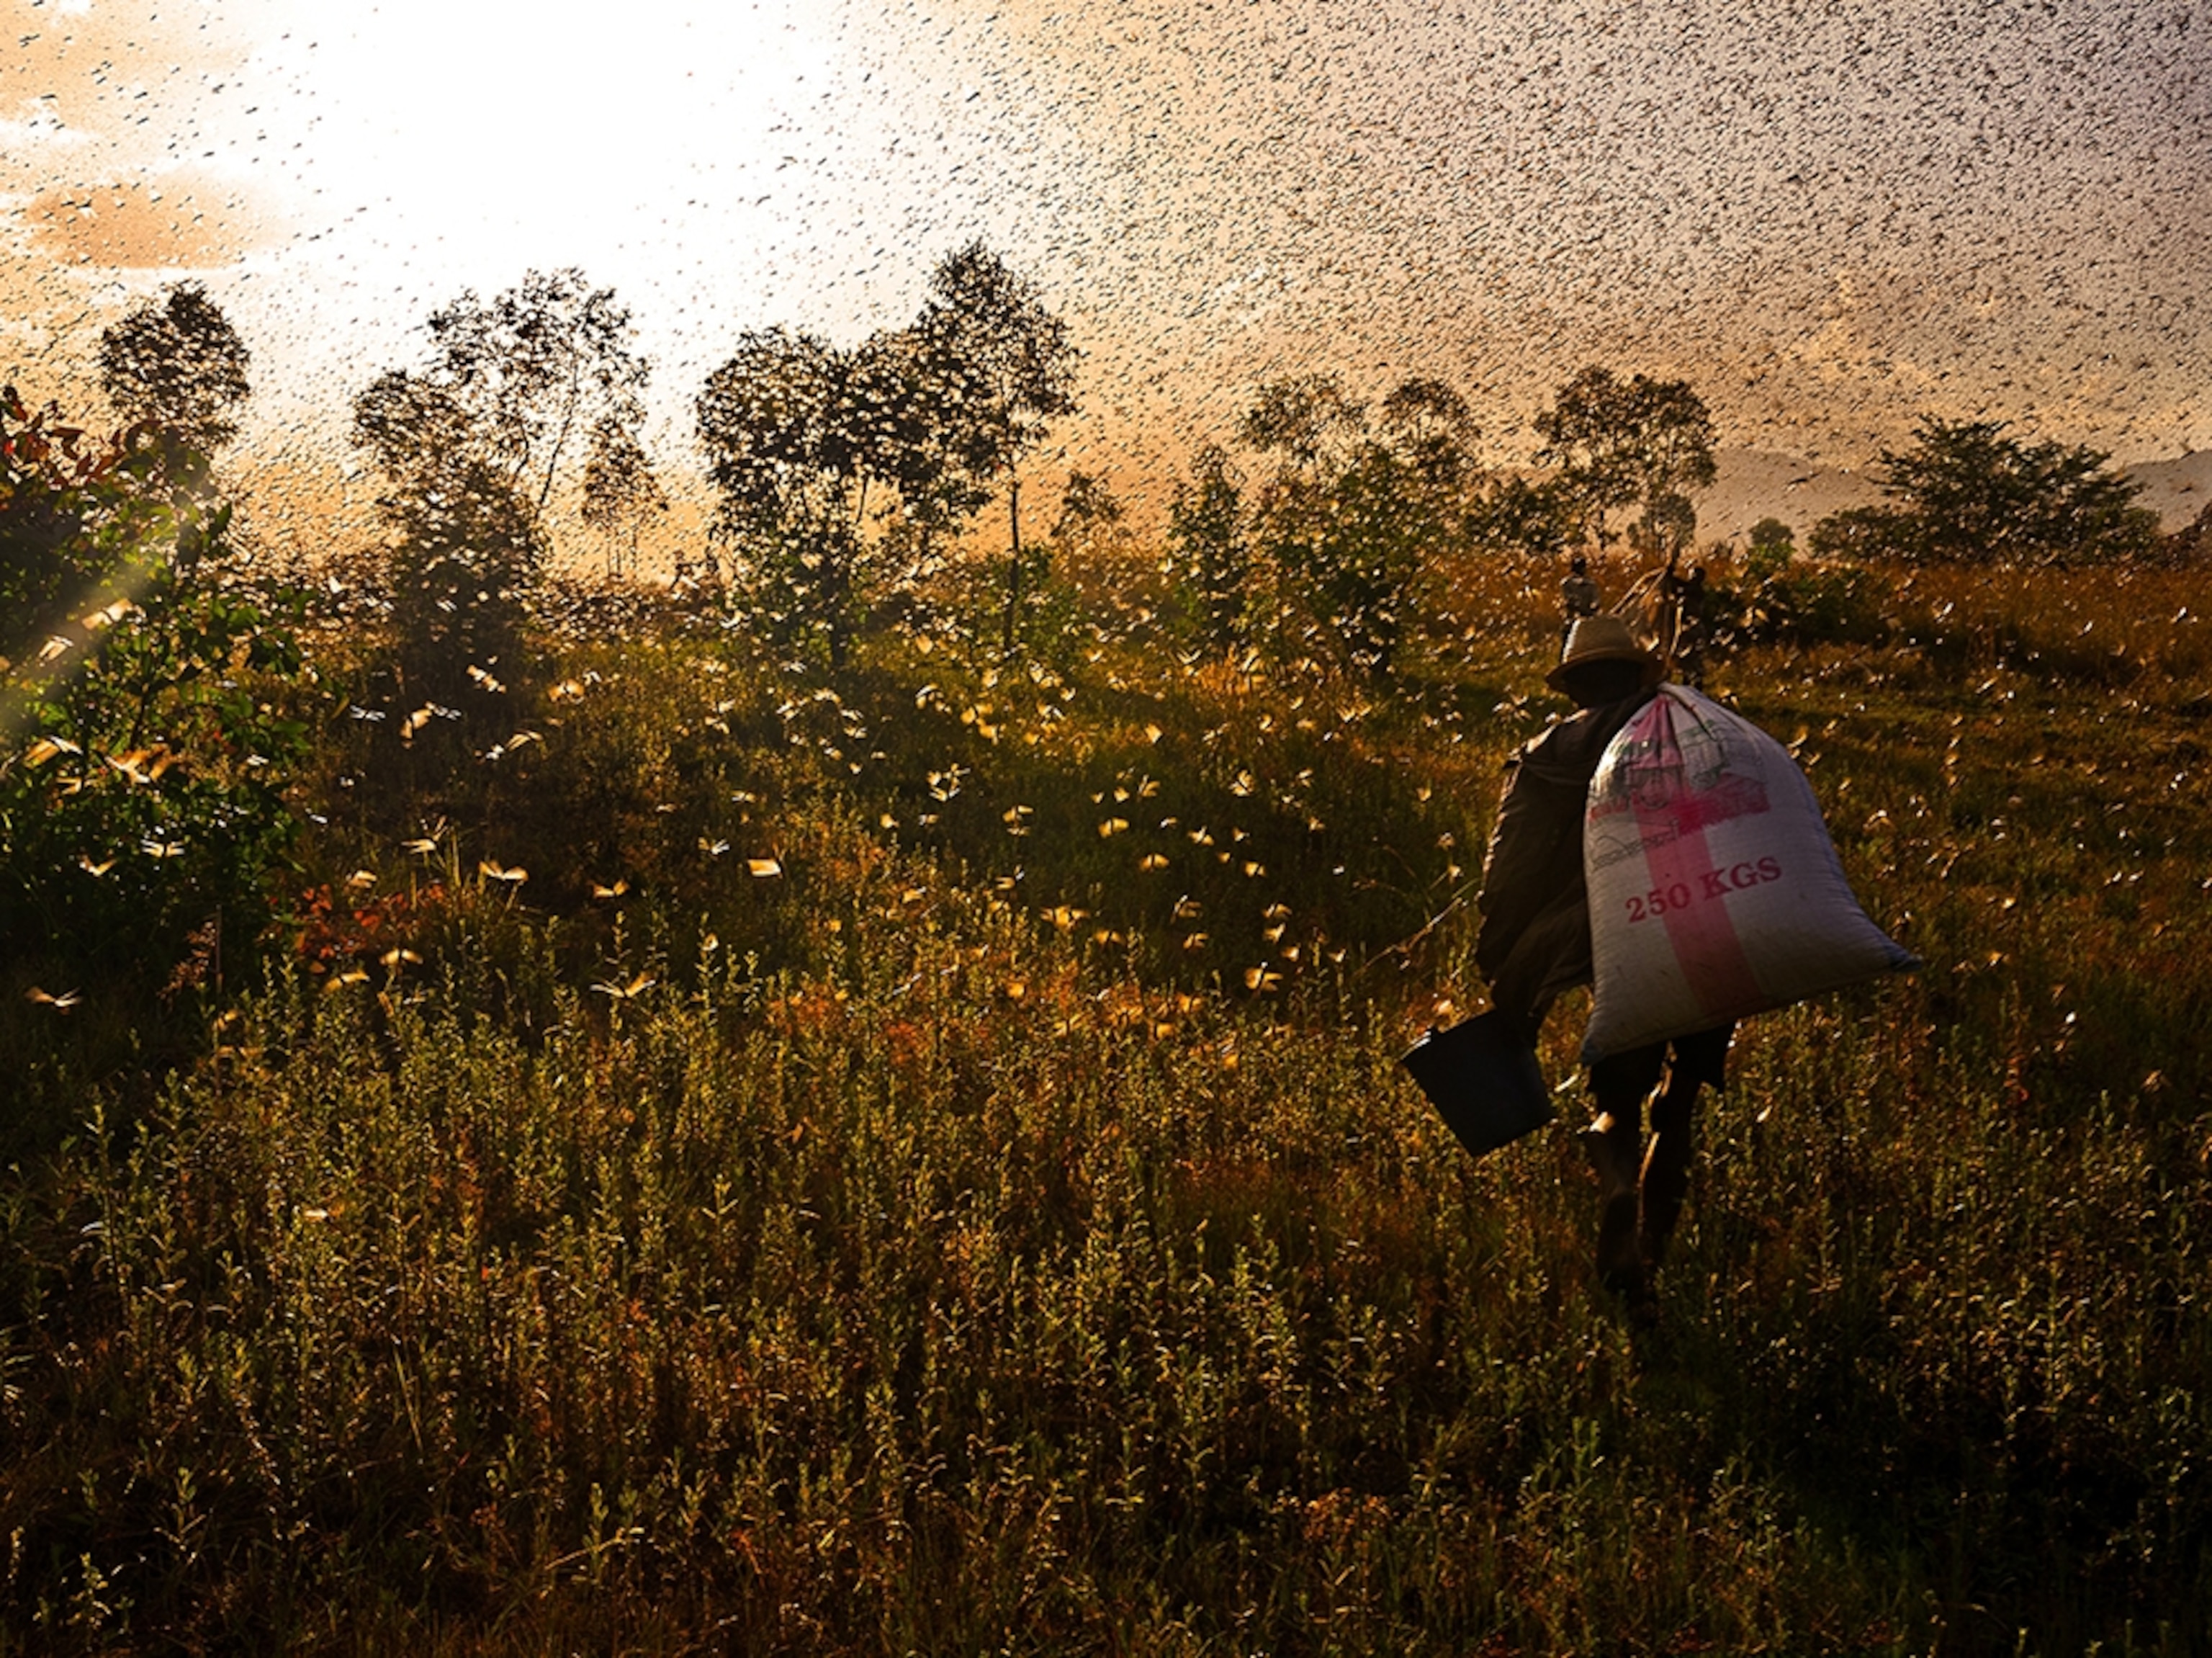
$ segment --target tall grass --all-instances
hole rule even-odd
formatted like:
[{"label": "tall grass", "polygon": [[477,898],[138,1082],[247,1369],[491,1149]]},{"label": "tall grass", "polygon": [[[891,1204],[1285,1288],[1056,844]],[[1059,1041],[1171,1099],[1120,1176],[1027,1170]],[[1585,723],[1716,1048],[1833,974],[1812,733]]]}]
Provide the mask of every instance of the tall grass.
[{"label": "tall grass", "polygon": [[[1716,668],[1714,687],[1798,749],[1863,899],[1928,962],[1923,973],[1755,1020],[1741,1033],[1655,1326],[1625,1323],[1592,1282],[1592,1192],[1563,1131],[1469,1161],[1394,1066],[1439,1006],[1476,1003],[1465,911],[1420,930],[1472,875],[1506,748],[1540,728],[1549,625],[1504,570],[1468,576],[1399,698],[1097,639],[1064,669],[994,674],[896,640],[836,686],[696,639],[580,649],[550,680],[580,689],[515,719],[540,740],[435,772],[371,721],[333,731],[315,887],[336,895],[261,983],[208,1002],[198,1058],[126,1088],[49,1045],[33,1117],[3,1192],[0,1650],[1095,1652],[2191,1651],[2212,1597],[2205,1007],[2212,980],[2191,624],[2134,618],[2144,591],[2081,583],[2076,613],[2146,643],[2132,677],[2018,662],[1898,605],[1898,643],[1855,652],[1751,652]],[[1546,1064],[1571,1125],[1572,1008],[1547,1033]],[[1977,603],[2046,638],[2045,591]]]}]

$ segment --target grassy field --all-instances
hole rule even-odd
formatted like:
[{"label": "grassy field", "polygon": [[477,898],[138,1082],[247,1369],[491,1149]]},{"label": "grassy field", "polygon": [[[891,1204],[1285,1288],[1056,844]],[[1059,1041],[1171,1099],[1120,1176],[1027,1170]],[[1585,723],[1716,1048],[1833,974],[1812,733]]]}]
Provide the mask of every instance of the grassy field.
[{"label": "grassy field", "polygon": [[2191,1653],[2212,1618],[2212,829],[2205,808],[2212,655],[2200,576],[1863,578],[1844,639],[1741,644],[1716,661],[1707,687],[1794,747],[1869,913],[1925,960],[1924,972],[1749,1021],[1705,1126],[1690,1209],[1652,1328],[1632,1327],[1593,1282],[1594,1192],[1573,1145],[1578,1003],[1546,1035],[1562,1122],[1479,1163],[1459,1150],[1395,1063],[1426,1023],[1481,1005],[1464,908],[1508,752],[1550,718],[1551,577],[1500,564],[1462,576],[1389,695],[1299,662],[1199,660],[1109,605],[1014,669],[886,635],[833,682],[709,625],[573,630],[490,708],[401,738],[365,669],[323,732],[309,836],[268,968],[234,949],[161,1004],[91,986],[66,1014],[6,985],[8,1173],[0,1189],[0,1652],[270,1650],[445,1653]]}]

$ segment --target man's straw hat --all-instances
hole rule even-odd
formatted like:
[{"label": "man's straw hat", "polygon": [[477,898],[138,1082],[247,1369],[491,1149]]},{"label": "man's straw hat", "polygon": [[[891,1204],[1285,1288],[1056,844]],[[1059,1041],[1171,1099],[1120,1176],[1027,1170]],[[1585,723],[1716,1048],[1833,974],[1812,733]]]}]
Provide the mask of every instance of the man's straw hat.
[{"label": "man's straw hat", "polygon": [[1663,670],[1658,658],[1638,641],[1626,622],[1616,615],[1601,614],[1576,619],[1568,635],[1559,663],[1547,677],[1547,684],[1555,691],[1565,691],[1565,677],[1579,666],[1604,661],[1631,661],[1644,666],[1645,686],[1656,685]]}]

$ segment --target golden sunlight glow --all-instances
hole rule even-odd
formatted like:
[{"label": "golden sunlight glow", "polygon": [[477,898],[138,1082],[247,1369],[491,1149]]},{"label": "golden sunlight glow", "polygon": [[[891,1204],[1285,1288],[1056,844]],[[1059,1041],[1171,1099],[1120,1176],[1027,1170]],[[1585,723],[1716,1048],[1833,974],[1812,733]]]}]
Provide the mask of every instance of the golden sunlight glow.
[{"label": "golden sunlight glow", "polygon": [[106,320],[180,274],[203,279],[255,352],[243,460],[271,473],[328,479],[355,463],[342,441],[348,398],[378,370],[418,359],[430,310],[567,265],[617,290],[654,369],[647,445],[663,465],[691,468],[690,399],[741,330],[785,323],[847,343],[911,316],[933,259],[980,235],[1036,281],[1087,353],[1080,415],[1057,434],[1060,462],[1155,479],[1193,442],[1220,436],[1262,376],[1334,369],[1364,394],[1418,373],[1464,387],[1498,459],[1526,456],[1528,414],[1585,361],[1692,378],[1722,422],[1724,445],[1854,467],[1925,414],[2008,419],[2136,460],[2212,447],[2199,369],[2212,335],[2197,277],[2212,260],[2212,37],[2169,8],[2124,4],[2012,27],[1906,0],[1807,20],[1783,4],[1731,7],[1698,22],[1568,0],[1484,0],[1447,15],[1413,3],[1198,8],[1158,0],[765,0],[742,5],[531,10],[484,0],[4,1],[11,54],[0,74],[0,202],[7,210],[0,364],[34,399],[70,386]]}]

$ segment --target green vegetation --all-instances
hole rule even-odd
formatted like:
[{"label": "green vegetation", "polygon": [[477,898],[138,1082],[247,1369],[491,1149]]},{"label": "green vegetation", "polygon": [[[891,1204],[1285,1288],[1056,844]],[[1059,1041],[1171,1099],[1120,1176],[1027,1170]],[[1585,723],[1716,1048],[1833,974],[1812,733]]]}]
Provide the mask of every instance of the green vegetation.
[{"label": "green vegetation", "polygon": [[1931,564],[2094,564],[2138,559],[2151,552],[2160,538],[2157,515],[2133,503],[2142,486],[2109,469],[2106,452],[2046,441],[2032,444],[2006,435],[2007,422],[1949,421],[1930,417],[1918,424],[1911,447],[1880,455],[1883,490],[1894,504],[1839,511],[1814,526],[1811,550],[1826,557]]},{"label": "green vegetation", "polygon": [[[2104,578],[2055,607],[1983,578],[1894,585],[1888,643],[1742,654],[1716,667],[1715,687],[1799,749],[1863,897],[1929,964],[1923,976],[1753,1021],[1717,1109],[1658,1330],[1633,1333],[1589,1283],[1587,1180],[1563,1131],[1470,1162],[1393,1066],[1441,997],[1473,998],[1462,914],[1398,949],[1466,879],[1506,747],[1537,728],[1552,631],[1542,566],[1468,568],[1383,704],[1310,662],[1244,673],[1127,626],[1093,625],[1063,674],[872,635],[836,679],[670,620],[624,642],[538,640],[545,685],[435,768],[385,720],[327,723],[289,950],[251,988],[197,1002],[200,1041],[164,1076],[115,1045],[129,1006],[93,983],[70,1013],[10,997],[15,1089],[5,1204],[0,1643],[38,1651],[125,1648],[927,1651],[2175,1650],[2193,1645],[2212,1586],[2205,1336],[2209,833],[2195,802],[2212,654],[2179,577]],[[1575,1031],[1560,1018],[1547,1059],[1566,1079]]]},{"label": "green vegetation", "polygon": [[1552,405],[1537,415],[1534,424],[1544,445],[1538,460],[1558,468],[1556,481],[1563,498],[1573,503],[1582,533],[1603,546],[1610,540],[1607,516],[1612,509],[1634,504],[1643,509],[1633,528],[1644,546],[1664,558],[1688,546],[1695,527],[1695,513],[1686,491],[1710,485],[1717,474],[1714,424],[1705,405],[1686,381],[1656,381],[1639,373],[1624,382],[1607,369],[1591,364],[1559,388]]},{"label": "green vegetation", "polygon": [[1252,583],[1252,558],[1237,472],[1226,452],[1219,444],[1206,444],[1192,455],[1188,482],[1178,484],[1170,504],[1167,533],[1176,582],[1190,611],[1188,630],[1212,650],[1226,654],[1243,643],[1250,620],[1247,614]]},{"label": "green vegetation", "polygon": [[465,704],[486,676],[519,676],[523,621],[550,552],[544,521],[547,503],[587,420],[591,435],[581,477],[586,521],[610,532],[653,509],[659,487],[633,435],[649,367],[629,350],[630,317],[609,290],[591,290],[580,271],[529,272],[523,283],[487,303],[468,292],[428,320],[434,352],[425,369],[386,370],[352,399],[352,438],[376,465],[388,488],[378,502],[388,538],[376,575],[389,607],[392,667],[408,695],[441,705]]},{"label": "green vegetation", "polygon": [[207,456],[144,422],[106,441],[63,424],[54,411],[27,411],[11,387],[0,393],[0,612],[9,621],[0,674],[0,930],[19,962],[38,954],[71,974],[165,972],[191,937],[198,970],[216,970],[225,931],[248,949],[266,912],[264,882],[283,860],[297,820],[284,789],[307,747],[307,728],[263,691],[301,681],[306,671],[295,636],[299,596],[247,582],[227,541],[231,509],[216,497]]},{"label": "green vegetation", "polygon": [[1005,487],[1008,534],[1005,586],[969,609],[994,613],[1002,655],[1017,655],[1034,597],[1019,527],[1020,466],[1057,417],[1070,411],[1074,351],[1064,324],[1045,308],[1032,286],[979,242],[943,259],[932,272],[930,296],[913,326],[878,333],[849,351],[780,327],[748,332],[696,399],[696,423],[719,500],[714,535],[738,558],[735,585],[742,609],[788,649],[818,643],[834,667],[842,667],[855,634],[872,611],[911,594],[917,580],[943,563],[943,542]]},{"label": "green vegetation", "polygon": [[[1470,1161],[1395,1064],[1421,1028],[1476,1004],[1467,890],[1509,753],[1553,709],[1555,560],[1576,516],[1641,502],[1650,549],[1670,551],[1703,427],[1684,387],[1626,386],[1666,418],[1629,491],[1483,477],[1457,396],[1410,381],[1368,417],[1328,375],[1261,387],[1239,440],[1279,464],[1249,489],[1219,448],[1201,452],[1161,547],[1146,546],[1095,479],[1069,491],[1045,559],[1020,549],[1017,471],[1054,399],[969,363],[988,421],[902,460],[854,459],[859,359],[765,334],[715,383],[793,418],[732,420],[724,500],[902,558],[1006,491],[1008,552],[850,603],[786,568],[786,617],[746,586],[590,589],[547,578],[541,515],[568,437],[590,430],[602,534],[622,534],[658,497],[629,428],[623,314],[571,272],[441,314],[432,366],[380,378],[353,409],[392,485],[393,547],[362,591],[267,584],[228,549],[222,496],[182,430],[226,430],[245,355],[187,305],[210,373],[107,443],[7,402],[0,1054],[0,1651],[1076,1653],[2189,1652],[2212,1608],[2212,836],[2202,805],[2212,660],[2197,574],[1808,563],[1771,533],[1740,565],[1714,552],[1707,686],[1792,746],[1868,908],[1927,968],[1746,1025],[1652,1323],[1626,1322],[1592,1282],[1593,1191],[1573,1145],[1576,1005],[1545,1034],[1565,1126]],[[939,284],[1007,275],[975,248]],[[919,520],[871,519],[866,478]]]}]

